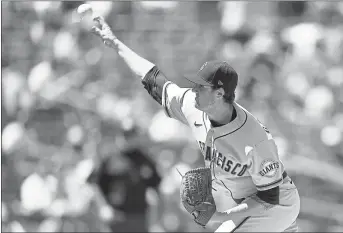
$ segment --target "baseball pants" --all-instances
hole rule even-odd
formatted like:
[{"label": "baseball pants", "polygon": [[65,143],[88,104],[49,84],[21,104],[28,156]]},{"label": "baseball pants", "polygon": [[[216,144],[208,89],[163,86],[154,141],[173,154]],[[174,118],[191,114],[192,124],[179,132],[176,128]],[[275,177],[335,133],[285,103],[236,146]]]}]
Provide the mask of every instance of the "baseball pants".
[{"label": "baseball pants", "polygon": [[231,219],[223,223],[219,226],[215,232],[298,232],[298,227],[296,223],[296,219],[299,213],[300,209],[300,199],[298,191],[295,185],[289,177],[285,177],[283,184],[280,185],[280,203],[277,205],[269,205],[265,203],[261,203],[257,208],[261,208],[260,214],[257,216],[246,217],[241,213],[231,213]]}]

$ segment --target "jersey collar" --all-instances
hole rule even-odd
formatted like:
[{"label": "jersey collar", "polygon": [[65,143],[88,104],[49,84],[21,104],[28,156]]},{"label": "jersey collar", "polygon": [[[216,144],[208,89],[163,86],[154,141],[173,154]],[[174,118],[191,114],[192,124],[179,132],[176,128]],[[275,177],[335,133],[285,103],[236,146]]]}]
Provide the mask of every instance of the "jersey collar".
[{"label": "jersey collar", "polygon": [[[246,111],[238,104],[235,102],[234,101],[233,105],[236,110],[237,115],[235,119],[227,124],[217,127],[211,127],[211,128],[214,132],[213,137],[214,135],[214,139],[226,136],[231,134],[237,131],[246,123],[247,119],[248,116]],[[211,125],[210,121],[207,115],[206,114],[206,118],[209,126],[210,125]]]}]

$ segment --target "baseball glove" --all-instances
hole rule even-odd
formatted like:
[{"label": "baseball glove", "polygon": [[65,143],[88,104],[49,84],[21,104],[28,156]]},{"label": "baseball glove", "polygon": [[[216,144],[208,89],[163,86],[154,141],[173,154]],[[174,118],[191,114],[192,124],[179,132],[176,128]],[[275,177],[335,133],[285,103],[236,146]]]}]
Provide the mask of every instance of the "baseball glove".
[{"label": "baseball glove", "polygon": [[180,191],[180,195],[182,203],[186,210],[194,217],[194,221],[201,226],[205,227],[213,215],[216,211],[216,207],[214,199],[212,195],[212,180],[211,169],[203,167],[188,171],[182,178]]}]

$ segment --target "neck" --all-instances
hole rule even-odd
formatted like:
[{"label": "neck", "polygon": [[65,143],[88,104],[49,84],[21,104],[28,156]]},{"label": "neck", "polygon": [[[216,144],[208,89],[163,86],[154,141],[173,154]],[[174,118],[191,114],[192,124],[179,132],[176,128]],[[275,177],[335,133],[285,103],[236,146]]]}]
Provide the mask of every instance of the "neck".
[{"label": "neck", "polygon": [[211,110],[212,111],[207,112],[207,114],[210,120],[215,122],[218,124],[223,125],[228,124],[231,120],[231,119],[233,112],[233,105],[231,104],[224,103],[219,106],[215,106],[217,107]]}]

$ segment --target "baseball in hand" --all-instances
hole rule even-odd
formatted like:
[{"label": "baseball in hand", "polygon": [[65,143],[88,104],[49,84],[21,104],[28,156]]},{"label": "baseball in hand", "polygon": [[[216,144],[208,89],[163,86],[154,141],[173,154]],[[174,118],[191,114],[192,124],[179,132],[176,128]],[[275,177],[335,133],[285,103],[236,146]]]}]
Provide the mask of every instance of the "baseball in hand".
[{"label": "baseball in hand", "polygon": [[89,4],[82,4],[77,8],[77,12],[81,20],[81,23],[84,28],[89,29],[93,26],[93,17],[94,19],[93,13],[93,9],[91,5]]}]

